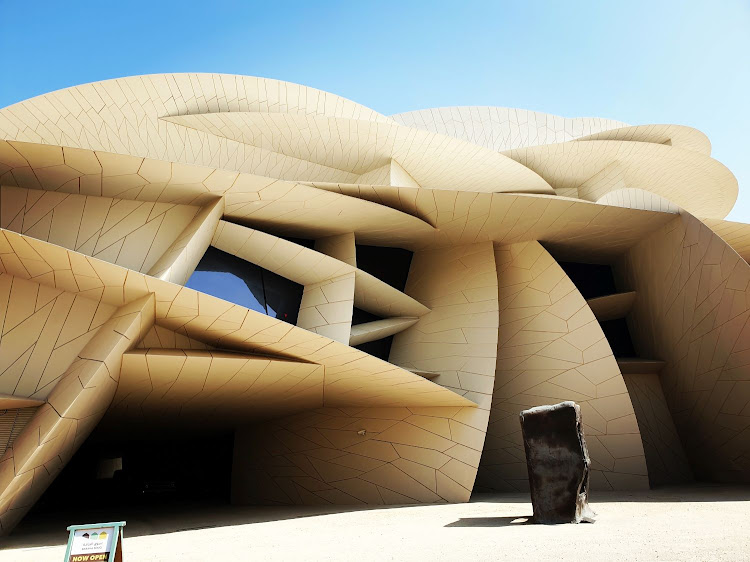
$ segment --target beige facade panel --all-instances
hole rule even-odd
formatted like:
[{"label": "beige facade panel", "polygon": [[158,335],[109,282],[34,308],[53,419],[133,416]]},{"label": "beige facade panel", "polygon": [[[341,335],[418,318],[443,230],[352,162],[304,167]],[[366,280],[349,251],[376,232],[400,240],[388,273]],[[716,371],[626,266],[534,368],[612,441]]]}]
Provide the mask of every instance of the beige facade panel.
[{"label": "beige facade panel", "polygon": [[0,231],[0,260],[7,273],[50,288],[99,299],[101,303],[115,308],[154,293],[156,302],[156,325],[215,347],[241,352],[286,357],[320,364],[326,367],[327,381],[331,386],[329,406],[365,404],[375,406],[475,406],[472,402],[453,392],[401,368],[348,346],[282,321],[188,288],[176,285],[38,240],[8,231]]},{"label": "beige facade panel", "polygon": [[618,293],[614,294],[587,300],[587,304],[599,322],[626,317],[636,297],[636,292],[630,292]]},{"label": "beige facade panel", "polygon": [[[108,152],[43,144],[0,140],[0,185],[4,185],[58,192],[119,199],[202,206],[237,183],[238,173],[167,161],[155,160]],[[250,186],[259,189],[269,182],[266,178],[246,177],[239,183],[246,188]]]},{"label": "beige facade panel", "polygon": [[485,412],[476,408],[405,408],[324,408],[237,430],[232,475],[232,503],[293,504],[304,505],[357,504],[363,505],[460,502],[470,499],[484,438]]},{"label": "beige facade panel", "polygon": [[390,164],[390,181],[389,185],[397,186],[412,187],[418,188],[422,186],[413,178],[409,172],[394,159],[391,159]]},{"label": "beige facade panel", "polygon": [[625,123],[609,119],[597,118],[570,118],[522,109],[490,106],[462,106],[425,109],[393,115],[392,119],[402,125],[459,138],[495,151],[569,141],[581,136],[624,127]]},{"label": "beige facade panel", "polygon": [[305,286],[303,292],[296,326],[309,330],[345,344],[349,344],[355,297],[355,273],[351,272],[341,276]]},{"label": "beige facade panel", "polygon": [[306,115],[254,112],[223,112],[223,113],[189,114],[161,118],[214,139],[228,139],[242,145],[247,159],[237,170],[291,181],[311,181],[356,183],[361,175],[388,165],[395,158],[417,185],[440,189],[503,192],[553,193],[550,186],[534,172],[499,153],[459,139],[388,123]]},{"label": "beige facade panel", "polygon": [[627,388],[606,338],[596,318],[575,286],[555,260],[537,241],[519,244],[495,246],[499,291],[499,333],[496,370],[490,419],[477,486],[482,490],[528,490],[527,469],[518,415],[522,409],[571,399],[581,406],[585,437],[592,462],[591,484],[594,489],[648,489],[648,475],[639,428]]},{"label": "beige facade panel", "polygon": [[148,272],[173,243],[179,234],[193,219],[198,211],[195,206],[148,202],[64,193],[52,191],[3,186],[0,189],[0,227],[40,239],[138,271]]},{"label": "beige facade panel", "polygon": [[[36,400],[46,400],[65,373],[68,366],[90,342],[102,325],[108,321],[116,307],[92,298],[43,285],[28,279],[3,273],[0,277],[0,313],[3,329],[0,339],[0,394]],[[0,257],[4,265],[14,260],[7,253]]]},{"label": "beige facade panel", "polygon": [[169,329],[154,324],[145,334],[136,347],[140,349],[169,349],[192,350],[213,350],[213,346],[198,341]]},{"label": "beige facade panel", "polygon": [[379,185],[388,186],[421,187],[418,183],[395,159],[391,158],[389,163],[377,168],[364,173],[357,177],[356,182],[350,185]]},{"label": "beige facade panel", "polygon": [[365,271],[358,269],[355,273],[356,286],[354,303],[358,308],[380,316],[422,316],[429,312],[429,308],[410,295],[408,289],[404,293],[398,290]]},{"label": "beige facade panel", "polygon": [[147,296],[118,309],[81,351],[68,365],[65,372],[48,397],[47,403],[40,407],[15,440],[0,458],[0,533],[5,534],[11,530],[43,493],[95,427],[109,406],[117,388],[123,352],[132,348],[153,322],[154,314],[154,296]]},{"label": "beige facade panel", "polygon": [[672,484],[692,481],[693,476],[663,392],[658,374],[623,374],[635,412],[642,440],[651,485]]},{"label": "beige facade panel", "polygon": [[652,124],[617,128],[575,138],[580,141],[593,140],[621,140],[633,142],[642,142],[667,145],[698,152],[707,156],[711,155],[711,143],[707,136],[699,130],[686,126],[670,124]]},{"label": "beige facade panel", "polygon": [[[336,95],[285,82],[214,74],[169,74],[118,79],[60,90],[0,110],[0,535],[9,533],[98,424],[123,438],[140,438],[156,425],[167,434],[235,430],[232,500],[276,504],[390,504],[468,501],[472,490],[526,490],[528,483],[518,412],[532,406],[574,399],[582,407],[594,489],[627,490],[697,478],[737,482],[750,481],[750,229],[723,219],[737,197],[737,180],[710,155],[710,143],[700,131],[675,125],[632,125],[606,119],[570,119],[522,110],[490,107],[437,108],[387,117]],[[210,245],[304,286],[296,326],[184,286]],[[413,251],[406,287],[402,292],[356,266],[358,244]],[[548,251],[563,261],[612,265],[619,293],[587,301]],[[615,357],[598,321],[627,317],[637,357]],[[387,361],[352,347],[392,336]],[[384,318],[352,327],[354,307]],[[288,237],[315,240],[313,249],[288,241]]]},{"label": "beige facade panel", "polygon": [[314,247],[316,251],[327,255],[354,267],[356,267],[356,240],[354,232],[321,238],[315,241]]},{"label": "beige facade panel", "polygon": [[355,267],[320,250],[314,250],[261,231],[221,220],[211,242],[212,246],[291,280],[304,286],[323,282],[355,271]]},{"label": "beige facade panel", "polygon": [[384,338],[402,331],[418,322],[419,318],[415,317],[393,317],[352,326],[349,345],[354,346]]},{"label": "beige facade panel", "polygon": [[[396,335],[390,360],[407,365],[430,365],[441,372],[437,383],[453,388],[480,404],[478,408],[453,407],[359,408],[328,408],[237,431],[233,472],[233,502],[325,504],[330,503],[359,504],[427,503],[468,500],[475,478],[487,424],[497,343],[496,307],[497,289],[492,244],[484,243],[450,250],[419,253],[414,256],[406,291],[425,301],[431,310],[409,329]],[[450,322],[458,327],[459,336],[442,326]],[[407,337],[416,342],[412,347],[403,344]],[[330,394],[327,381],[325,395],[327,405]]]},{"label": "beige facade panel", "polygon": [[[592,178],[598,174],[612,175],[607,167],[616,164],[622,174],[620,178],[623,187],[644,189],[667,199],[680,207],[706,217],[724,218],[734,206],[738,192],[737,180],[727,168],[717,161],[701,153],[672,146],[649,143],[620,140],[586,140],[518,149],[504,152],[510,157],[539,173],[554,189],[578,188],[579,197],[589,200],[599,200],[608,190],[622,187],[609,176],[593,183]],[[589,188],[582,191],[580,186],[589,181]]]},{"label": "beige facade panel", "polygon": [[[433,227],[435,218],[420,214],[421,210],[416,206],[416,196],[421,186],[406,186],[414,189],[408,190],[403,190],[396,186],[388,185],[381,185],[374,183],[364,183],[352,184],[317,182],[306,182],[306,184],[319,189],[368,201],[384,206],[399,210],[416,218]],[[368,177],[368,181],[376,179]]]},{"label": "beige facade panel", "polygon": [[386,244],[410,247],[414,244],[414,238],[430,237],[434,230],[431,224],[400,210],[343,194],[331,192],[300,183],[268,180],[268,185],[252,190],[245,190],[235,187],[225,195],[226,204],[225,219],[282,235],[315,239],[341,234],[355,233],[360,244]]},{"label": "beige facade panel", "polygon": [[[380,186],[359,186],[359,191],[351,191],[345,187],[326,185],[325,190],[334,189],[353,197],[361,196],[384,205],[391,205],[436,227],[424,232],[413,231],[408,240],[403,240],[397,230],[385,238],[373,232],[357,230],[358,240],[363,243],[382,244],[388,239],[390,244],[415,250],[466,244],[487,240],[506,244],[540,239],[553,246],[559,253],[566,252],[573,258],[577,256],[592,260],[608,261],[618,256],[652,231],[673,219],[674,215],[670,213],[618,207],[553,196],[513,194],[491,194]],[[310,231],[297,229],[292,231],[301,236]]]},{"label": "beige facade panel", "polygon": [[189,131],[159,118],[164,116],[211,112],[235,112],[242,111],[323,116],[387,122],[391,119],[361,105],[336,95],[293,83],[255,77],[200,73],[182,74],[178,73],[127,77],[68,88],[33,98],[0,110],[0,135],[5,139],[93,149],[170,161],[179,161],[226,168],[243,162],[242,151],[227,141],[216,149],[200,142],[204,138],[195,131]]},{"label": "beige facade panel", "polygon": [[[656,211],[675,214],[679,213],[680,208],[669,200],[643,189],[620,187],[607,192],[600,198],[596,202],[601,204],[614,206]],[[619,185],[625,186],[624,175],[618,170],[612,177],[608,177],[605,181],[611,180]],[[576,189],[576,197],[585,191],[586,181],[583,185]],[[599,179],[598,175],[593,178]]]},{"label": "beige facade panel", "polygon": [[44,404],[44,400],[34,399],[7,394],[0,394],[0,410],[11,409],[28,408],[40,406]]},{"label": "beige facade panel", "polygon": [[717,219],[703,219],[703,221],[712,231],[718,235],[728,244],[746,261],[750,262],[750,225],[742,223],[735,222]]},{"label": "beige facade panel", "polygon": [[183,230],[175,241],[154,265],[149,269],[148,274],[163,280],[183,285],[188,281],[210,244],[224,210],[224,200],[219,198],[201,208],[194,218]]},{"label": "beige facade panel", "polygon": [[617,271],[625,284],[639,293],[628,318],[636,348],[642,356],[663,360],[660,378],[666,400],[697,478],[725,481],[748,481],[750,462],[750,442],[747,429],[750,425],[750,286],[750,265],[705,224],[687,213],[683,213],[631,249],[617,265]]},{"label": "beige facade panel", "polygon": [[286,415],[323,406],[324,380],[324,367],[314,364],[214,351],[191,351],[179,349],[140,349],[123,354],[120,380],[112,405],[102,423],[111,431],[129,432],[150,431],[157,422],[160,430],[226,428],[265,418]]},{"label": "beige facade panel", "polygon": [[491,402],[497,347],[497,282],[492,244],[487,242],[465,246],[414,253],[405,292],[417,297],[429,307],[430,312],[421,317],[415,325],[394,336],[389,359],[393,363],[410,369],[431,371],[440,373],[435,382],[469,398],[486,412]]},{"label": "beige facade panel", "polygon": [[[470,243],[483,239],[507,243],[537,239],[586,244],[586,251],[618,254],[656,227],[670,219],[657,213],[635,212],[552,197],[476,193],[381,186],[369,186],[371,191],[384,195],[376,203],[340,193],[325,193],[319,188],[249,175],[165,162],[156,162],[119,155],[77,150],[75,155],[100,163],[94,178],[98,187],[91,193],[146,201],[187,202],[207,205],[224,193],[224,218],[241,221],[282,234],[313,239],[355,232],[360,243],[394,245],[412,249]],[[38,177],[45,173],[62,181],[67,173],[55,166],[70,153],[69,149],[44,145],[0,142],[0,162],[10,168],[0,179],[0,184],[39,189]],[[101,190],[103,178],[116,178],[134,188]],[[164,169],[158,173],[152,172],[153,164]],[[30,169],[32,173],[23,175],[18,170]],[[70,192],[80,193],[77,183]],[[188,228],[201,223],[195,219]],[[21,148],[28,160],[15,148]]]}]

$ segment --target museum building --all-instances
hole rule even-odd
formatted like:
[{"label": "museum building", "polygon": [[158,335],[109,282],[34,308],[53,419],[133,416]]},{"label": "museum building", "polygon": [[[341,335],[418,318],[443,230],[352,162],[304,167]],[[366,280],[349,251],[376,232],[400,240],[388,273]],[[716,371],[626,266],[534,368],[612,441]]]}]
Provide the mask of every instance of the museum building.
[{"label": "museum building", "polygon": [[271,79],[215,74],[166,74],[123,78],[63,89],[0,109],[0,534],[8,534],[30,509],[57,509],[83,488],[112,509],[139,501],[219,501],[240,504],[405,504],[467,501],[473,492],[529,489],[519,411],[571,399],[580,405],[592,467],[591,490],[633,490],[689,481],[750,482],[750,225],[724,220],[739,194],[736,178],[711,155],[710,141],[697,129],[678,125],[634,125],[601,118],[569,118],[503,107],[447,107],[387,116],[334,94]]}]

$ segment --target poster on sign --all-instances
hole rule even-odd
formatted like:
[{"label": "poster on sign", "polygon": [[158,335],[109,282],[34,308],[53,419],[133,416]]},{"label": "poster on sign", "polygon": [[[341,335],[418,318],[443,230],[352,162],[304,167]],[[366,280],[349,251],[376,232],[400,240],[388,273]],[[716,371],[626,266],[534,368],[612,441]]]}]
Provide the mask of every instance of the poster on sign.
[{"label": "poster on sign", "polygon": [[102,527],[100,528],[82,529],[74,531],[70,555],[69,562],[82,562],[105,561],[109,560],[113,539],[115,535],[115,527]]},{"label": "poster on sign", "polygon": [[66,553],[65,562],[122,562],[122,544],[124,521],[120,522],[80,525],[74,525],[67,527],[70,534]]}]

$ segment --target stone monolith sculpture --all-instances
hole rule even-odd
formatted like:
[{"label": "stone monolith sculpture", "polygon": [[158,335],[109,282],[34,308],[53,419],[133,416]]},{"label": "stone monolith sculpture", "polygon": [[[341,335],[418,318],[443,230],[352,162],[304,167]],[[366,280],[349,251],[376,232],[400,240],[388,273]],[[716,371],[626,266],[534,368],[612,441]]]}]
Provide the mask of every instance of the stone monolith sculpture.
[{"label": "stone monolith sculpture", "polygon": [[572,401],[537,407],[522,411],[520,415],[530,485],[534,522],[544,524],[594,522],[595,514],[588,505],[588,493],[590,462],[583,434],[580,407]]}]

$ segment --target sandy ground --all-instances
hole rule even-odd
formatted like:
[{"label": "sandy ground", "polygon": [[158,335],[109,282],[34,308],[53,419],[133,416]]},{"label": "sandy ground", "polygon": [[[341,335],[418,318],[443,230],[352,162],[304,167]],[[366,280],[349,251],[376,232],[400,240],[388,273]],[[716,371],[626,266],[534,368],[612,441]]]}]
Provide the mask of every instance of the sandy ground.
[{"label": "sandy ground", "polygon": [[[595,524],[544,526],[526,523],[532,511],[527,495],[480,495],[467,504],[394,507],[374,509],[272,508],[223,506],[127,512],[123,561],[328,560],[362,561],[377,560],[419,561],[466,560],[627,560],[750,560],[750,488],[703,487],[654,490],[642,493],[597,493],[591,503],[599,518]],[[67,520],[51,517],[23,522],[12,536],[0,540],[0,561],[60,562],[64,556]]]}]

